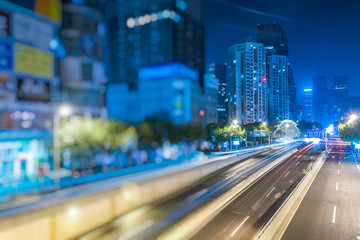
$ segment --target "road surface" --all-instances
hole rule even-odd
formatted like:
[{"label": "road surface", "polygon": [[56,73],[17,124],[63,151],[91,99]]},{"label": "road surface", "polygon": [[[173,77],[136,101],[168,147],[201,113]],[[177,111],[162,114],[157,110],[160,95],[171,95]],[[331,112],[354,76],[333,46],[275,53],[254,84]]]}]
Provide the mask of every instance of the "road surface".
[{"label": "road surface", "polygon": [[349,148],[339,146],[332,148],[325,162],[290,223],[282,238],[283,240],[324,239],[330,240],[333,239],[360,239],[360,186],[360,163],[358,159],[355,159]]},{"label": "road surface", "polygon": [[261,168],[288,152],[297,147],[301,143],[297,142],[285,146],[275,147],[273,149],[243,160],[230,166],[218,171],[209,178],[179,196],[167,200],[163,202],[143,207],[120,218],[111,223],[100,228],[79,238],[81,239],[117,239],[121,240],[130,239],[155,239],[160,234],[188,215],[188,214],[220,196],[227,191]]},{"label": "road surface", "polygon": [[213,240],[221,239],[254,239],[259,232],[280,206],[299,182],[305,175],[315,161],[323,152],[324,148],[311,143],[296,154],[289,157],[284,161],[256,182],[247,190],[236,198],[191,239],[199,239]]}]

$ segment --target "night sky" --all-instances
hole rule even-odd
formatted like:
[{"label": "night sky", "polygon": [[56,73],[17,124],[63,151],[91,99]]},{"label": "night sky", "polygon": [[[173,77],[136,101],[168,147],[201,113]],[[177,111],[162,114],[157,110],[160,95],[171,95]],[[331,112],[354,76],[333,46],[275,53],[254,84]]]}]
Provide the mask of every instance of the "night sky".
[{"label": "night sky", "polygon": [[237,42],[244,36],[251,36],[256,42],[257,24],[275,22],[281,24],[286,31],[289,44],[289,58],[293,67],[294,75],[298,88],[298,100],[302,99],[301,95],[303,88],[312,88],[312,76],[323,75],[328,76],[328,85],[330,88],[334,76],[349,75],[350,95],[360,95],[360,89],[360,40],[360,1],[350,0],[335,1],[313,0],[207,0],[206,36],[206,58],[207,64],[213,62],[221,63],[226,61],[228,47]]}]

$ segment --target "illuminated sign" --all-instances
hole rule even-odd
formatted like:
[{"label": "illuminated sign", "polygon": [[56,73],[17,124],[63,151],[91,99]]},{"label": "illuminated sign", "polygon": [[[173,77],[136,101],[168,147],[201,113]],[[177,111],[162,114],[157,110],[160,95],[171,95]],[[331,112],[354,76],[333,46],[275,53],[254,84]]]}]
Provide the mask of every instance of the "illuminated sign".
[{"label": "illuminated sign", "polygon": [[50,49],[50,41],[52,40],[54,32],[54,27],[47,22],[36,19],[35,18],[18,13],[13,14],[13,35],[15,39],[20,41],[44,48]]},{"label": "illuminated sign", "polygon": [[9,42],[2,40],[0,40],[0,70],[11,70],[12,68],[12,44]]},{"label": "illuminated sign", "polygon": [[9,14],[2,11],[0,11],[0,37],[3,37],[10,36],[10,16]]},{"label": "illuminated sign", "polygon": [[32,47],[27,46],[22,44],[17,43],[14,45],[15,49],[15,71],[22,73],[34,75],[44,78],[53,78],[53,64],[54,66],[53,57],[53,53],[49,52],[42,51]]},{"label": "illuminated sign", "polygon": [[139,70],[139,80],[142,81],[159,80],[157,79],[175,78],[180,77],[184,78],[188,78],[194,81],[198,81],[199,79],[199,74],[197,70],[191,67],[179,62],[173,62],[169,63],[161,64],[150,66],[144,67]]},{"label": "illuminated sign", "polygon": [[50,85],[48,82],[38,81],[28,78],[18,78],[17,81],[17,99],[19,100],[32,101],[39,101],[48,102],[50,99]]},{"label": "illuminated sign", "polygon": [[254,137],[266,137],[267,135],[267,131],[265,130],[255,130],[253,131]]},{"label": "illuminated sign", "polygon": [[233,145],[236,146],[240,145],[240,141],[239,140],[235,140],[234,142],[233,140]]}]

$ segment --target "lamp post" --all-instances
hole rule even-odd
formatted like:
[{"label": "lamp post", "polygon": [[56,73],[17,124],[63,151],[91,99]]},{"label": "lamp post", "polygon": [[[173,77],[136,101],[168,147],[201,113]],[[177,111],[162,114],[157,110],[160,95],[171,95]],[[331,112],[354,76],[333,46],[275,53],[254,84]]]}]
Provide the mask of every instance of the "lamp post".
[{"label": "lamp post", "polygon": [[53,156],[54,170],[60,169],[61,164],[60,141],[60,125],[61,117],[65,117],[70,116],[70,115],[72,111],[70,106],[68,105],[60,105],[54,116],[53,135],[53,147],[54,151],[53,152]]},{"label": "lamp post", "polygon": [[[269,127],[267,131],[268,133],[268,139],[269,145],[269,149],[271,149],[271,139],[270,135],[270,131]],[[265,122],[262,123],[266,128],[267,124],[266,122]]]}]

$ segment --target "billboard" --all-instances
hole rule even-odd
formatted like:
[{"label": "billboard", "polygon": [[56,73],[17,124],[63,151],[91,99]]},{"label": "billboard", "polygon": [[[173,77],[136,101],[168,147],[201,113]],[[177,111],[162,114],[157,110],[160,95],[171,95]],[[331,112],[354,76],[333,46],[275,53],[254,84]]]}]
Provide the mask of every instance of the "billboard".
[{"label": "billboard", "polygon": [[267,135],[267,131],[265,130],[255,130],[253,131],[254,137],[266,137]]},{"label": "billboard", "polygon": [[30,47],[19,43],[15,43],[14,48],[15,68],[14,70],[20,73],[27,74],[35,75],[39,77],[46,78],[53,78],[54,59],[52,53],[43,51],[36,48]]},{"label": "billboard", "polygon": [[49,102],[50,100],[50,86],[49,82],[40,81],[29,78],[17,78],[17,100],[30,101],[36,101]]},{"label": "billboard", "polygon": [[5,37],[10,36],[10,16],[9,14],[2,11],[0,11],[0,37]]},{"label": "billboard", "polygon": [[54,26],[51,24],[44,21],[39,20],[29,16],[18,13],[14,13],[13,18],[13,35],[15,39],[22,42],[27,43],[40,47],[48,49],[50,48],[50,41],[52,40],[54,32]]},{"label": "billboard", "polygon": [[0,39],[0,71],[7,71],[12,69],[12,45],[11,43]]}]

